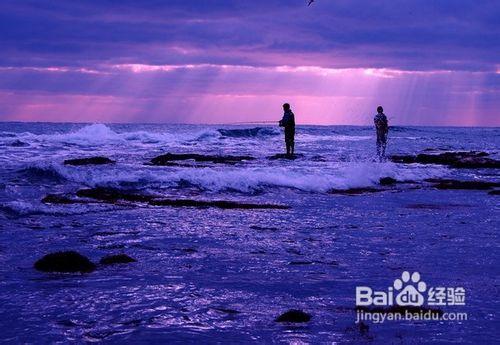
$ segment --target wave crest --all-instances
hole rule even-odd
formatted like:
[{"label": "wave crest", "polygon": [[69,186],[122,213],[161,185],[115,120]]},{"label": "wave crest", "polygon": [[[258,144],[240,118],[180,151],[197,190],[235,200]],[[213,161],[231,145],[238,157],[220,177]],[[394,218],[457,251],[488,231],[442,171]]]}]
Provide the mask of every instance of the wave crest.
[{"label": "wave crest", "polygon": [[262,137],[279,135],[281,133],[276,128],[266,127],[254,127],[256,128],[233,129],[220,129],[216,130],[224,137],[239,138],[245,138]]}]

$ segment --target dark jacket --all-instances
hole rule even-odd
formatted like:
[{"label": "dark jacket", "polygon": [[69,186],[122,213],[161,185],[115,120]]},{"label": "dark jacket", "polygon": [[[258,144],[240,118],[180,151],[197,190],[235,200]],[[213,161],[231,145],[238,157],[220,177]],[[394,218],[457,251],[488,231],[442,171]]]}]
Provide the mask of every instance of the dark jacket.
[{"label": "dark jacket", "polygon": [[281,121],[280,119],[279,125],[282,127],[289,128],[295,128],[295,120],[294,115],[292,111],[285,111],[285,112]]},{"label": "dark jacket", "polygon": [[386,115],[382,113],[378,113],[374,118],[374,122],[377,132],[384,133],[388,131],[388,121]]}]

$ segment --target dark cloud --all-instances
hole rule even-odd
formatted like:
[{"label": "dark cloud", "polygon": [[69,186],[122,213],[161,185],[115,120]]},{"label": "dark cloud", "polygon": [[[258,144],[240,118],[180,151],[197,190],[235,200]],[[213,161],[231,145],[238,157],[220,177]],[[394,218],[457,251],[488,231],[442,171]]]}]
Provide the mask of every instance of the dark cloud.
[{"label": "dark cloud", "polygon": [[[345,67],[382,67],[415,70],[444,69],[461,70],[495,70],[500,52],[500,7],[497,1],[471,1],[465,0],[424,2],[417,0],[395,1],[354,1],[350,0],[318,1],[308,8],[303,0],[259,1],[120,1],[7,1],[0,3],[0,42],[3,48],[0,54],[2,65],[79,65],[104,63],[111,61],[164,64],[178,62],[248,64],[258,66],[275,64],[275,55],[280,55],[280,64],[295,64],[308,60],[314,65]],[[186,51],[181,53],[173,47]]]},{"label": "dark cloud", "polygon": [[[284,98],[299,102],[304,112],[313,109],[311,121],[329,117],[331,104],[344,115],[346,124],[361,111],[370,111],[379,102],[404,115],[399,117],[403,123],[422,124],[498,124],[500,84],[500,5],[498,1],[442,0],[427,1],[417,0],[318,0],[308,8],[306,0],[199,0],[195,1],[125,0],[2,0],[0,6],[0,119],[36,119],[67,120],[63,114],[77,120],[136,121],[183,121],[204,112],[204,121],[221,121],[234,115],[234,106],[243,109],[238,116],[272,113]],[[436,120],[433,111],[444,115]]]}]

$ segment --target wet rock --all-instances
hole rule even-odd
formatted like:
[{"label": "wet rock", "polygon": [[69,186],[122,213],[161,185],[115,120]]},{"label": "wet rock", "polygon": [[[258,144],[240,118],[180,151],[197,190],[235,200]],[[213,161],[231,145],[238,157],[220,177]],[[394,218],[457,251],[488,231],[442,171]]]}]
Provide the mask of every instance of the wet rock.
[{"label": "wet rock", "polygon": [[189,254],[193,254],[199,252],[196,249],[192,248],[185,248],[181,249],[182,251],[183,252]]},{"label": "wet rock", "polygon": [[46,255],[34,263],[34,269],[45,272],[77,273],[75,272],[86,273],[94,271],[96,267],[88,258],[74,251],[62,251]]},{"label": "wet rock", "polygon": [[475,151],[460,151],[456,152],[445,152],[437,154],[400,155],[391,156],[391,161],[398,163],[404,163],[409,164],[413,163],[447,165],[456,168],[500,168],[500,161],[488,157],[488,153]]},{"label": "wet rock", "polygon": [[311,315],[300,310],[295,310],[293,309],[286,312],[275,319],[276,322],[303,323],[308,322],[311,320]]},{"label": "wet rock", "polygon": [[64,164],[67,165],[80,166],[87,165],[98,165],[111,164],[116,162],[106,157],[97,156],[95,157],[73,159],[64,160]]},{"label": "wet rock", "polygon": [[398,181],[396,179],[389,177],[383,177],[385,178],[380,178],[379,182],[381,186],[382,185],[385,186],[389,185],[393,185],[397,183]]},{"label": "wet rock", "polygon": [[331,194],[352,195],[358,195],[367,193],[371,193],[380,192],[384,190],[370,187],[361,187],[359,188],[339,189],[332,189],[327,192]]},{"label": "wet rock", "polygon": [[154,197],[149,195],[137,194],[132,192],[120,190],[121,189],[102,187],[95,188],[78,190],[76,194],[78,197],[89,198],[107,202],[114,203],[118,201],[139,202],[147,202],[151,201]]},{"label": "wet rock", "polygon": [[249,156],[225,156],[211,155],[189,154],[176,154],[168,153],[163,155],[156,157],[151,160],[151,164],[159,166],[165,166],[172,165],[173,162],[178,161],[193,160],[196,162],[208,162],[222,164],[235,164],[241,162],[250,160],[254,160],[256,158]]},{"label": "wet rock", "polygon": [[53,194],[49,194],[42,199],[42,203],[49,204],[61,204],[65,205],[72,204],[80,203],[80,201],[72,199],[64,195]]},{"label": "wet rock", "polygon": [[491,189],[495,187],[500,187],[500,183],[491,182],[485,181],[465,181],[446,179],[427,179],[426,182],[430,182],[434,183],[433,187],[443,190],[451,190],[455,189],[464,190],[487,190]]},{"label": "wet rock", "polygon": [[212,207],[224,209],[289,209],[290,207],[286,205],[272,204],[259,204],[243,203],[231,201],[218,200],[210,201],[203,200],[181,199],[160,199],[156,200],[153,200],[149,203],[154,206],[186,207],[199,207],[201,208]]},{"label": "wet rock", "polygon": [[115,255],[109,255],[102,258],[101,259],[99,263],[103,265],[122,264],[136,262],[137,260],[125,254],[119,254]]},{"label": "wet rock", "polygon": [[289,265],[312,265],[315,263],[312,261],[293,261],[289,262]]},{"label": "wet rock", "polygon": [[[92,199],[108,203],[117,203],[123,201],[135,203],[147,203],[153,206],[186,207],[198,207],[202,208],[213,207],[224,209],[289,209],[290,207],[286,205],[276,204],[263,204],[245,203],[233,201],[217,200],[204,200],[182,199],[162,199],[152,195],[137,194],[130,191],[124,191],[120,189],[101,187],[85,189],[77,191],[76,195],[80,198],[85,198]],[[63,195],[48,195],[42,200],[44,203],[63,204],[88,203],[92,201],[82,199],[72,199]]]},{"label": "wet rock", "polygon": [[12,142],[9,145],[12,147],[24,147],[31,146],[27,143],[23,142],[19,140],[16,140]]},{"label": "wet rock", "polygon": [[500,195],[500,190],[494,190],[492,191],[491,191],[487,194],[492,195]]},{"label": "wet rock", "polygon": [[302,154],[296,154],[292,155],[284,154],[277,154],[272,156],[266,157],[270,160],[286,159],[287,160],[295,160],[299,158],[303,158],[305,156]]},{"label": "wet rock", "polygon": [[219,307],[220,308],[212,308],[215,310],[223,313],[232,315],[239,314],[242,312],[232,309],[231,309]]}]

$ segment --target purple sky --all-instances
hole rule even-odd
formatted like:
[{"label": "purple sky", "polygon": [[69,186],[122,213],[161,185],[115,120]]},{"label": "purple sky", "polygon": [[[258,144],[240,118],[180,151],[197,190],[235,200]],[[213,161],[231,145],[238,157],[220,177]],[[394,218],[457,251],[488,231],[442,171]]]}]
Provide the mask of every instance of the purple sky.
[{"label": "purple sky", "polygon": [[370,124],[377,105],[382,104],[393,124],[500,126],[500,1],[344,0],[317,0],[308,8],[306,0],[225,0],[113,1],[1,0],[0,6],[0,121],[133,122],[224,123],[244,121],[274,120],[281,116],[281,103],[291,102],[299,123],[324,124]]}]

